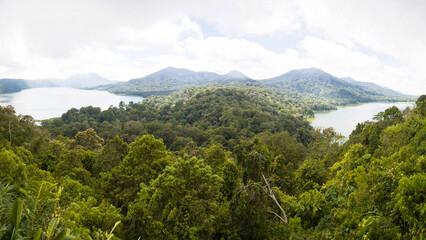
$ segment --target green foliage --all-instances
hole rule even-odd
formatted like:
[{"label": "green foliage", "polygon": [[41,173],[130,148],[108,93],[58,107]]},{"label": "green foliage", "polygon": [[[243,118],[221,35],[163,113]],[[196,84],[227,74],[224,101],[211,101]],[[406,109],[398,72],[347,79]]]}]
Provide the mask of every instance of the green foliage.
[{"label": "green foliage", "polygon": [[23,184],[27,179],[27,173],[25,163],[23,163],[21,159],[12,151],[8,150],[5,149],[7,148],[3,148],[0,152],[0,180],[3,182],[19,185]]},{"label": "green foliage", "polygon": [[346,142],[332,129],[313,130],[297,113],[303,113],[303,100],[289,103],[287,107],[274,99],[285,101],[286,97],[263,91],[215,86],[207,88],[189,89],[179,96],[180,100],[164,106],[140,104],[123,105],[103,111],[92,107],[70,110],[60,118],[43,122],[43,128],[35,125],[31,117],[16,116],[12,107],[0,107],[0,232],[0,239],[111,239],[281,239],[421,239],[425,236],[426,142],[426,124],[423,98],[419,98],[414,109],[401,111],[391,108],[376,115],[375,121],[360,123]]},{"label": "green foliage", "polygon": [[102,150],[102,145],[104,141],[104,140],[97,135],[94,129],[90,128],[82,132],[78,132],[76,135],[72,144],[77,148],[82,148],[85,150],[98,151]]},{"label": "green foliage", "polygon": [[410,178],[404,177],[399,181],[399,185],[395,193],[396,193],[395,200],[396,202],[395,206],[402,219],[409,226],[408,232],[408,236],[413,237],[420,238],[426,234],[425,228],[426,224],[426,198],[425,200],[426,192],[426,173],[421,173],[411,176]]},{"label": "green foliage", "polygon": [[29,87],[26,81],[21,79],[0,79],[0,94],[9,93],[19,92],[24,89],[28,89]]},{"label": "green foliage", "polygon": [[146,238],[191,239],[207,239],[212,237],[215,231],[221,231],[213,228],[221,203],[220,201],[222,197],[220,191],[223,181],[220,177],[212,173],[211,168],[203,163],[205,161],[195,158],[185,158],[176,161],[172,166],[168,166],[161,175],[148,186],[144,185],[139,195],[139,199],[131,206],[127,217],[129,226],[129,235],[135,238],[139,237]]},{"label": "green foliage", "polygon": [[161,139],[156,139],[151,135],[144,135],[130,144],[130,148],[128,153],[121,164],[114,168],[109,172],[102,174],[102,186],[105,193],[113,202],[116,206],[126,208],[128,204],[135,199],[141,183],[148,184],[152,180],[156,178],[166,166],[170,165],[172,160],[170,155]]},{"label": "green foliage", "polygon": [[104,147],[99,157],[94,164],[93,168],[95,172],[107,172],[109,171],[120,164],[128,153],[129,149],[129,148],[128,144],[123,141],[122,139],[115,135],[114,139],[110,140]]}]

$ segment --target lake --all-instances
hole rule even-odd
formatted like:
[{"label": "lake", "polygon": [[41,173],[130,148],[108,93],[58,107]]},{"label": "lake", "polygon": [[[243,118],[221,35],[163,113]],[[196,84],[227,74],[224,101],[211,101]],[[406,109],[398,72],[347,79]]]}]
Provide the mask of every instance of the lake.
[{"label": "lake", "polygon": [[346,137],[348,137],[355,128],[357,124],[372,119],[377,113],[382,112],[388,108],[395,106],[402,110],[408,107],[413,107],[414,103],[401,102],[399,103],[368,103],[360,105],[347,107],[342,107],[335,111],[328,112],[322,113],[315,113],[315,120],[310,124],[314,127],[319,127],[324,128],[329,127],[333,127],[335,131],[340,133]]},{"label": "lake", "polygon": [[91,90],[86,90],[67,88],[35,88],[31,89],[23,90],[21,92],[5,94],[0,94],[0,105],[4,106],[11,105],[15,108],[16,113],[22,115],[30,115],[37,120],[42,120],[54,117],[59,117],[68,110],[72,108],[79,108],[91,105],[95,107],[99,107],[103,110],[108,109],[111,105],[118,106],[121,100],[128,104],[131,100],[135,103],[143,100],[142,97],[116,95],[105,91]]}]

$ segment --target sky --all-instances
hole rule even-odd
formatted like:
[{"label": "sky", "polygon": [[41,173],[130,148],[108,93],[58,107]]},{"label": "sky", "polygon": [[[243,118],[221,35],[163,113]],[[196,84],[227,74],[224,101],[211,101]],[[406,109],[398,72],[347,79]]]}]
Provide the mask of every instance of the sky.
[{"label": "sky", "polygon": [[263,79],[277,76],[294,69],[316,67],[338,77],[351,77],[359,81],[373,82],[409,94],[426,94],[426,13],[426,1],[422,0],[216,0],[154,0],[0,0],[0,78],[17,78],[30,79],[63,78],[76,74],[94,72],[109,79],[123,81],[144,76],[170,66],[200,71],[210,71],[222,74],[235,69],[254,79]]}]

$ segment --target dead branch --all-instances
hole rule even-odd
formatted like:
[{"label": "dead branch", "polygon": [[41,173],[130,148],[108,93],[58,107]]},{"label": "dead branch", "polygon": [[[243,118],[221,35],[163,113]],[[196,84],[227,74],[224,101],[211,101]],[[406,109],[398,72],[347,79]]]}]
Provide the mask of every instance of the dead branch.
[{"label": "dead branch", "polygon": [[[253,182],[247,185],[241,187],[237,193],[237,195],[242,194],[240,193],[244,191],[248,188],[252,186],[256,186],[263,190],[274,202],[279,209],[281,213],[281,215],[277,214],[276,212],[270,211],[268,209],[268,212],[274,215],[280,219],[284,224],[287,228],[288,226],[288,220],[285,212],[280,204],[277,199],[272,188],[270,186],[268,181],[264,175],[265,174],[261,173],[264,181],[266,185],[264,186],[263,186],[258,183]],[[263,205],[262,201],[261,204]]]},{"label": "dead branch", "polygon": [[283,222],[286,227],[288,227],[288,220],[286,216],[285,212],[280,204],[276,198],[274,193],[263,173],[262,172],[262,176],[265,183],[268,191],[267,192],[268,196],[272,199],[280,210],[282,215],[282,217],[275,213],[270,211],[268,212],[272,213],[280,218]]}]

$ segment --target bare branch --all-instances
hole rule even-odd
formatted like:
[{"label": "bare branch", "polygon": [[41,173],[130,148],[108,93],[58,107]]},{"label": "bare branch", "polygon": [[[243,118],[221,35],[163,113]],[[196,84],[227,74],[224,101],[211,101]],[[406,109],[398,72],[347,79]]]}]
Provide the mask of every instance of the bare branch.
[{"label": "bare branch", "polygon": [[[266,185],[264,186],[263,186],[258,183],[253,182],[240,188],[237,194],[238,195],[242,192],[246,190],[248,188],[252,186],[256,186],[261,188],[261,189],[265,191],[265,192],[274,202],[279,209],[282,215],[282,216],[272,211],[270,211],[268,210],[269,213],[273,214],[277,217],[283,222],[286,227],[288,227],[288,220],[284,210],[278,201],[274,193],[274,191],[270,186],[268,181],[262,172],[261,174]],[[262,201],[261,204],[263,205]]]},{"label": "bare branch", "polygon": [[[276,198],[271,187],[270,186],[262,171],[262,176],[266,185],[266,186],[268,190],[268,194],[269,196],[275,203],[280,210],[282,215],[283,216],[279,218],[282,220],[286,227],[288,226],[288,220],[286,216],[285,212]],[[279,216],[278,214],[274,213],[275,215]]]},{"label": "bare branch", "polygon": [[281,220],[285,225],[287,228],[287,224],[286,220],[281,217],[281,216],[276,213],[272,211],[267,211],[272,214],[273,214]]}]

